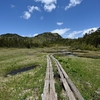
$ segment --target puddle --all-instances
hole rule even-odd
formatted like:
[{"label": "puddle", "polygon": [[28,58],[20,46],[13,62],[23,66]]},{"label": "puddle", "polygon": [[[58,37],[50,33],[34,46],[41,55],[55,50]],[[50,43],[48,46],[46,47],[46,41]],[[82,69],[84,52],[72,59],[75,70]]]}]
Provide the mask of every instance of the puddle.
[{"label": "puddle", "polygon": [[32,65],[34,66],[30,66],[28,67],[15,70],[12,71],[5,75],[6,78],[7,76],[8,75],[15,75],[19,73],[28,71],[33,69],[38,65]]}]

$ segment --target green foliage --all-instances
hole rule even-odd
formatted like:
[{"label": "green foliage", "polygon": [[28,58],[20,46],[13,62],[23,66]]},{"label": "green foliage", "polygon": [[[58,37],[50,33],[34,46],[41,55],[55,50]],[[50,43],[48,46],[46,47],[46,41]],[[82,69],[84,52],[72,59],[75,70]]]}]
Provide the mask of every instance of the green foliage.
[{"label": "green foliage", "polygon": [[70,46],[71,48],[72,49],[77,50],[75,49],[90,50],[100,50],[100,28],[98,28],[98,30],[94,32],[93,31],[92,29],[92,33],[86,33],[82,38],[74,39],[70,39],[66,38],[68,39],[63,38],[57,33],[46,32],[38,35],[34,37],[22,37],[16,34],[12,34],[10,33],[4,34],[0,36],[0,47],[10,47],[27,48],[42,47],[60,46]]},{"label": "green foliage", "polygon": [[100,98],[100,74],[99,70],[100,72],[100,59],[99,59],[83,58],[71,56],[59,56],[57,57],[56,55],[57,58],[60,62],[64,69],[67,73],[74,83],[75,85],[79,90],[83,96],[85,100],[99,100]]},{"label": "green foliage", "polygon": [[76,49],[89,50],[100,50],[99,46],[100,44],[100,28],[98,28],[97,31],[90,33],[86,33],[83,38],[79,38],[74,40],[72,40],[71,47],[72,49]]},{"label": "green foliage", "polygon": [[[42,50],[41,48],[31,49],[23,49],[9,48],[11,49],[0,48],[0,100],[31,100],[41,100],[41,94],[43,93],[44,83],[46,68],[46,54],[41,52]],[[6,77],[2,76],[8,73],[10,71],[17,69],[19,69],[30,66],[31,65],[33,65],[36,64],[38,65],[33,69],[23,72],[19,73],[15,75],[9,75]]]},{"label": "green foliage", "polygon": [[59,34],[55,33],[46,32],[41,34],[40,34],[34,37],[28,38],[30,37],[22,37],[16,34],[12,34],[10,33],[4,34],[0,36],[0,47],[13,47],[18,48],[16,47],[21,48],[25,48],[40,47],[48,47],[53,46],[60,43],[62,39],[62,38]]}]

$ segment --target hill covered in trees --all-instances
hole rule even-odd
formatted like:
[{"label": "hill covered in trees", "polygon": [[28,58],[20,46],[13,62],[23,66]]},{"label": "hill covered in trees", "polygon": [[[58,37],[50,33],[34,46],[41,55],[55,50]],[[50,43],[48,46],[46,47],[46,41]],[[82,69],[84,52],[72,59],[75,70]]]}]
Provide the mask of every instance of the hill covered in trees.
[{"label": "hill covered in trees", "polygon": [[15,47],[18,48],[16,47],[20,48],[24,48],[22,47],[28,48],[37,47],[52,46],[55,44],[59,44],[59,40],[60,42],[63,38],[57,33],[46,32],[41,34],[40,34],[34,37],[24,37],[20,36],[17,34],[13,34],[9,33],[0,35],[0,47]]},{"label": "hill covered in trees", "polygon": [[38,35],[34,37],[23,37],[17,34],[13,34],[9,33],[0,35],[0,47],[9,47],[24,48],[42,47],[49,47],[57,45],[58,46],[70,46],[72,50],[73,49],[80,49],[95,50],[100,50],[100,28],[98,28],[97,31],[93,32],[90,34],[91,33],[86,33],[82,38],[74,39],[63,38],[57,33],[46,32]]},{"label": "hill covered in trees", "polygon": [[79,49],[92,50],[100,50],[100,28],[98,28],[97,31],[91,33],[87,33],[81,38],[71,40],[71,43],[70,44],[73,49]]}]

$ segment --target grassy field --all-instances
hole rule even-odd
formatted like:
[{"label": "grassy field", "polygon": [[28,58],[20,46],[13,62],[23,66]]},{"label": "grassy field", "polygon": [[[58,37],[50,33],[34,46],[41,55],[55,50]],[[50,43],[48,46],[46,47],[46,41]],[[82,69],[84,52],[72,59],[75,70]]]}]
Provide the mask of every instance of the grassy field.
[{"label": "grassy field", "polygon": [[85,100],[100,100],[100,59],[86,58],[81,57],[69,56],[56,56],[59,61],[69,76],[72,80],[83,96]]},{"label": "grassy field", "polygon": [[[54,47],[55,48],[44,48],[24,49],[10,48],[8,49],[4,48],[0,48],[0,100],[41,100],[41,95],[43,92],[44,83],[46,68],[46,55],[49,53],[58,53],[64,51],[68,51],[68,48],[62,47],[58,48]],[[72,53],[74,53],[82,57],[70,56],[66,56],[64,55],[56,56],[57,60],[58,59],[62,66],[65,70],[76,86],[79,90],[83,96],[85,100],[100,100],[100,58],[99,60],[100,52],[98,51],[86,51],[84,52],[76,51]],[[55,76],[55,81],[56,81],[55,85],[56,87],[56,91],[60,100],[66,100],[65,94],[64,95],[64,90],[61,85],[60,81],[59,81],[57,76]],[[36,64],[36,66],[34,69],[30,70],[14,75],[6,75],[10,72],[14,70],[25,68],[29,66],[35,66]],[[54,76],[57,72],[57,69],[53,63]],[[99,59],[94,59],[93,56],[96,56],[94,57]]]},{"label": "grassy field", "polygon": [[[0,100],[40,100],[44,85],[45,72],[46,66],[46,53],[41,52],[42,49],[15,49],[11,48],[13,49],[0,49]],[[35,66],[33,65],[37,65],[34,69],[21,73],[16,74],[16,75],[9,75],[6,77],[4,76],[8,73],[14,70],[18,70],[17,69],[26,67],[31,66]]]}]

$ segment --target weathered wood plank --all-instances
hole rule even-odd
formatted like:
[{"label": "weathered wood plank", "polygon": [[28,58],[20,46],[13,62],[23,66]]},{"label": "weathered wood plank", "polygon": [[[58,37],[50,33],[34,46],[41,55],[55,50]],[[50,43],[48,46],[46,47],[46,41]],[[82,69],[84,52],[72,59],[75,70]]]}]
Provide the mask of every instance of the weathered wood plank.
[{"label": "weathered wood plank", "polygon": [[50,100],[48,99],[49,97],[49,80],[45,80],[44,91],[43,90],[42,100]]},{"label": "weathered wood plank", "polygon": [[69,77],[60,64],[57,59],[56,59],[52,56],[51,55],[52,59],[56,60],[55,61],[57,66],[58,65],[59,66],[59,70],[61,70],[68,84],[71,88],[71,89],[75,95],[78,100],[84,100],[84,99],[81,94],[73,83]]},{"label": "weathered wood plank", "polygon": [[64,75],[64,76],[66,79],[68,83],[75,95],[78,100],[84,100],[84,99],[76,87],[68,76],[67,74],[62,67],[58,61],[59,66],[61,70]]},{"label": "weathered wood plank", "polygon": [[42,100],[49,100],[50,95],[49,94],[49,87],[50,81],[49,80],[49,76],[50,72],[49,74],[50,69],[49,66],[50,68],[49,64],[49,60],[47,55],[47,65],[46,74],[45,81],[44,88],[42,96]]},{"label": "weathered wood plank", "polygon": [[54,83],[55,85],[53,72],[52,64],[50,59],[49,57],[50,63],[50,100],[57,100],[57,95],[55,91],[55,86]]},{"label": "weathered wood plank", "polygon": [[66,78],[62,79],[63,83],[65,89],[69,100],[76,100],[76,99],[68,84],[65,79]]},{"label": "weathered wood plank", "polygon": [[44,88],[42,96],[42,100],[57,100],[57,95],[55,91],[55,86],[54,85],[55,81],[54,83],[53,71],[52,64],[49,56],[47,54],[47,65],[46,74],[45,81]]},{"label": "weathered wood plank", "polygon": [[56,59],[53,58],[55,62],[59,73],[61,78],[61,80],[66,91],[67,95],[69,99],[70,100],[76,100],[73,93],[72,92],[65,79],[59,65]]},{"label": "weathered wood plank", "polygon": [[50,80],[50,100],[57,100],[57,95],[55,91],[54,80]]}]

